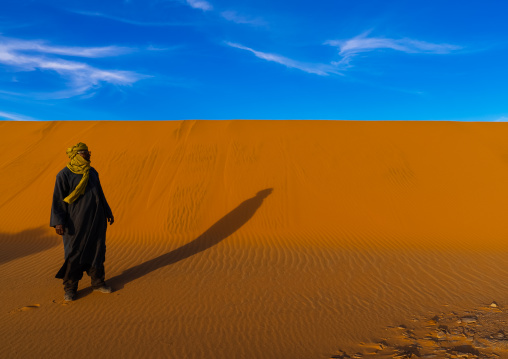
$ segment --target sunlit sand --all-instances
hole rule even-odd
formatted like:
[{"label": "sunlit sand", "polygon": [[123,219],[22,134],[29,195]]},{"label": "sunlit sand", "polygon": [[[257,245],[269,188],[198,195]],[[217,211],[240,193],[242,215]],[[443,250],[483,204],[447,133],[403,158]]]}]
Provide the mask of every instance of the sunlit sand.
[{"label": "sunlit sand", "polygon": [[[1,358],[107,357],[130,358],[271,358],[426,357],[508,357],[508,318],[505,314],[508,302],[508,123],[296,121],[235,121],[115,122],[0,122],[0,336]],[[53,278],[63,262],[62,239],[48,226],[55,175],[67,164],[66,148],[81,141],[87,144],[116,221],[107,233],[106,280],[116,291],[111,294],[92,293],[87,275],[81,282],[76,302],[64,303],[62,281]]]}]

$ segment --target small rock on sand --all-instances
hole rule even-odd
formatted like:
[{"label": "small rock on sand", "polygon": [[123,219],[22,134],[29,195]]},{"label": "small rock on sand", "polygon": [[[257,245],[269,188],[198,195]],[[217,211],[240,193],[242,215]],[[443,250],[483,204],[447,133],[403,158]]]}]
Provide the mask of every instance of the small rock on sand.
[{"label": "small rock on sand", "polygon": [[468,323],[476,323],[478,319],[477,317],[473,316],[465,316],[467,317],[463,317],[457,322]]},{"label": "small rock on sand", "polygon": [[494,335],[493,336],[494,338],[499,339],[506,339],[506,336],[503,331],[500,331]]}]

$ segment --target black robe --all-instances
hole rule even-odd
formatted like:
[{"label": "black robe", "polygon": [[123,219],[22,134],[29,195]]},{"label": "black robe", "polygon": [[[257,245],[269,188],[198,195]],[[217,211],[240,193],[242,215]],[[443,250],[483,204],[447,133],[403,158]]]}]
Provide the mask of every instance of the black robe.
[{"label": "black robe", "polygon": [[74,202],[70,204],[63,201],[78,185],[83,175],[74,173],[66,167],[57,174],[55,186],[51,213],[50,226],[54,227],[60,224],[64,226],[64,233],[63,237],[65,257],[65,262],[55,277],[65,279],[69,271],[80,267],[86,270],[92,267],[101,268],[105,260],[107,219],[113,216],[102,189],[97,171],[92,167],[89,173],[89,179],[84,194]]}]

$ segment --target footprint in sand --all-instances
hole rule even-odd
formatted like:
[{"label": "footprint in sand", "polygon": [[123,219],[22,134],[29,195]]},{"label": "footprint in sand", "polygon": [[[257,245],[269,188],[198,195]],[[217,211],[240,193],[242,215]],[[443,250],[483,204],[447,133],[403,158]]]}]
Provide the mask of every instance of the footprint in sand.
[{"label": "footprint in sand", "polygon": [[9,314],[12,314],[20,312],[34,310],[34,309],[38,309],[40,306],[40,304],[32,304],[34,305],[30,305],[18,308],[9,312]]}]

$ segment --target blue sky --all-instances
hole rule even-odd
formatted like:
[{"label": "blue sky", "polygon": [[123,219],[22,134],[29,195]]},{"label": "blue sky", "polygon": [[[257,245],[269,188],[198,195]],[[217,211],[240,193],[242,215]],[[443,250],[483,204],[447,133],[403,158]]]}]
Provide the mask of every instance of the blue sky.
[{"label": "blue sky", "polygon": [[42,1],[0,0],[0,120],[171,120],[194,119],[292,119],[508,121],[508,29],[506,25],[507,1],[364,0],[335,1],[201,0],[48,0]]}]

